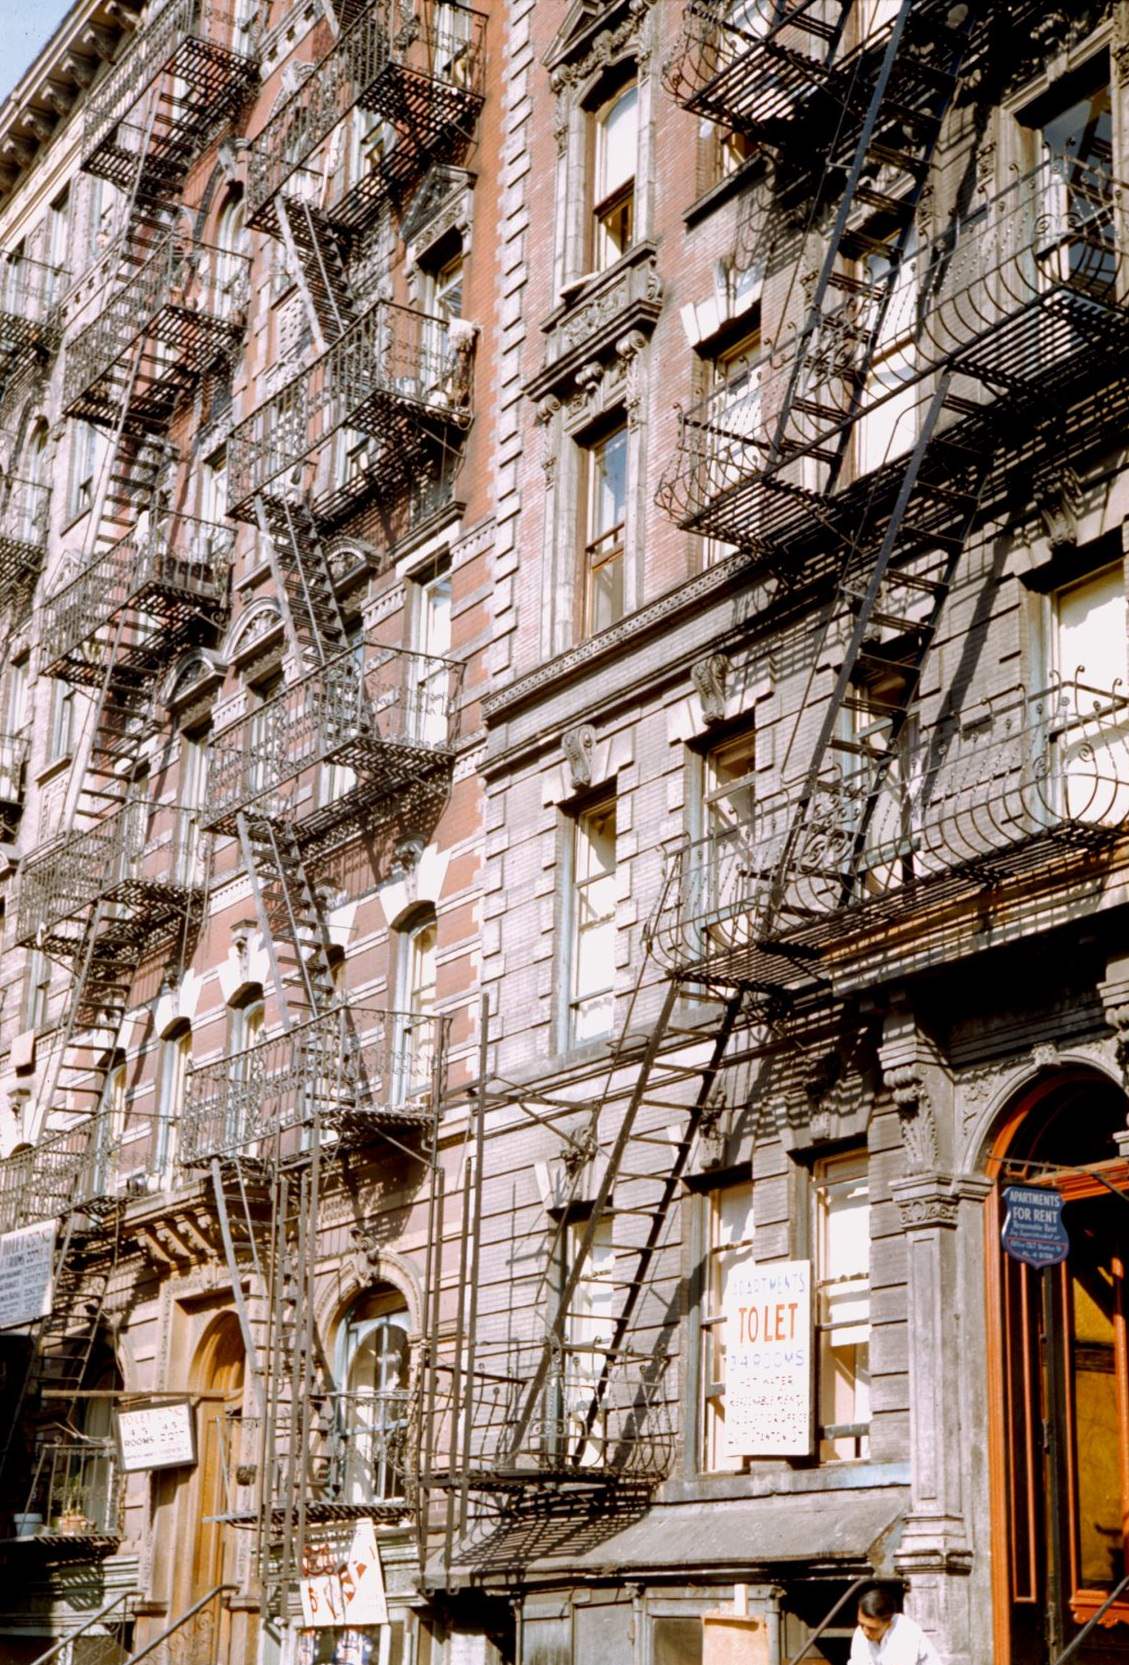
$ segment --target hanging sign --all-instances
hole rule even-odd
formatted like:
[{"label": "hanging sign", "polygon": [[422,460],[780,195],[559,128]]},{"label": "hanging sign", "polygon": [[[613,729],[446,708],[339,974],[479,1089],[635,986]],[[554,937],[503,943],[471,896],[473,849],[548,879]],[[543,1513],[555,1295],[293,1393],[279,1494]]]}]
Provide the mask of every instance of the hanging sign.
[{"label": "hanging sign", "polygon": [[311,1628],[330,1626],[357,1628],[386,1624],[388,1617],[384,1580],[374,1525],[370,1519],[357,1520],[344,1561],[340,1559],[340,1550],[329,1544],[307,1546],[303,1576],[299,1584],[304,1626]]},{"label": "hanging sign", "polygon": [[0,1330],[25,1325],[51,1313],[53,1293],[53,1272],[57,1223],[51,1219],[0,1235]]},{"label": "hanging sign", "polygon": [[1026,1186],[1009,1186],[1004,1189],[1003,1196],[1006,1211],[1001,1233],[1001,1245],[1011,1258],[1036,1268],[1059,1264],[1067,1258],[1070,1246],[1068,1234],[1062,1220],[1064,1200],[1058,1192],[1050,1188]]},{"label": "hanging sign", "polygon": [[190,1404],[186,1401],[158,1405],[134,1407],[117,1410],[117,1431],[123,1471],[128,1472],[162,1469],[194,1464],[196,1460],[193,1416]]},{"label": "hanging sign", "polygon": [[725,1335],[725,1438],[730,1456],[809,1455],[812,1448],[813,1428],[810,1260],[736,1266],[729,1275],[723,1300]]}]

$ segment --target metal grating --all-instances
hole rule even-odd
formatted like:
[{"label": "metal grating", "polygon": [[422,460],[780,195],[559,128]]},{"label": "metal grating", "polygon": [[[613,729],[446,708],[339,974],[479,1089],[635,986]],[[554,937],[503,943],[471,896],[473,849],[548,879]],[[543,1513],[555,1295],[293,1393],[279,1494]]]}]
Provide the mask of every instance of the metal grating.
[{"label": "metal grating", "polygon": [[388,198],[399,201],[432,162],[458,162],[468,145],[484,98],[485,15],[458,5],[419,0],[406,7],[398,0],[380,0],[365,7],[352,25],[268,122],[253,143],[248,163],[247,223],[278,235],[276,201],[280,193],[303,194],[309,159],[352,108],[360,108],[380,116],[397,128],[397,137],[358,178],[344,178],[322,205],[327,218],[337,225],[356,231]]},{"label": "metal grating", "polygon": [[[129,194],[135,187],[138,200],[155,200],[176,193],[186,170],[212,131],[238,108],[257,78],[257,67],[249,54],[245,31],[234,8],[207,0],[174,0],[158,8],[139,37],[126,43],[120,58],[87,102],[83,127],[82,167],[107,179]],[[152,122],[128,120],[144,103],[157,100]]]},{"label": "metal grating", "polygon": [[41,639],[45,673],[79,685],[100,686],[112,656],[117,671],[144,673],[170,663],[179,647],[201,626],[210,628],[223,623],[228,608],[233,532],[226,527],[181,514],[153,514],[146,510],[130,533],[99,555],[45,605]]},{"label": "metal grating", "polygon": [[0,497],[0,606],[35,584],[45,560],[51,492],[49,485],[9,476]]},{"label": "metal grating", "polygon": [[[250,281],[250,257],[191,241],[173,232],[155,243],[135,236],[124,241],[121,260],[124,276],[97,317],[68,344],[62,396],[67,413],[116,430],[128,399],[122,430],[133,435],[166,425],[178,401],[202,373],[235,340],[245,323]],[[137,376],[131,376],[133,350],[141,349]]]},{"label": "metal grating", "polygon": [[[353,504],[377,491],[408,488],[427,457],[462,434],[472,420],[474,329],[461,321],[433,317],[383,300],[362,316],[315,362],[292,379],[233,430],[229,444],[229,502],[232,516],[255,522],[255,496],[291,487],[295,472],[300,472],[312,512],[321,519],[339,518]],[[324,455],[331,439],[348,428],[354,443],[368,436],[372,442],[354,468],[346,455]]]},{"label": "metal grating", "polygon": [[447,781],[452,767],[462,669],[456,662],[383,645],[369,636],[216,734],[211,749],[208,825],[216,831],[234,833],[236,815],[242,810],[290,823],[301,841],[324,836],[333,824],[353,825],[359,808],[434,777]]},{"label": "metal grating", "polygon": [[179,1135],[179,1160],[185,1167],[208,1164],[217,1155],[297,1161],[312,1154],[316,1143],[341,1148],[370,1141],[381,1128],[420,1128],[430,1120],[434,1070],[440,1039],[440,1020],[423,1015],[345,1005],[244,1050],[209,1063],[191,1067]]},{"label": "metal grating", "polygon": [[116,1194],[118,1187],[117,1149],[118,1133],[106,1111],[75,1118],[69,1127],[44,1135],[36,1145],[23,1148],[0,1160],[0,1233],[63,1215],[77,1205],[88,1205],[95,1213],[100,1202]]},{"label": "metal grating", "polygon": [[674,852],[665,908],[651,927],[655,952],[673,973],[723,984],[780,987],[804,978],[819,963],[856,952],[859,941],[896,921],[974,896],[1005,881],[1052,872],[1061,888],[1075,867],[1081,874],[1123,834],[1129,814],[1129,697],[1074,680],[1031,695],[1017,689],[930,730],[896,757],[870,813],[871,772],[862,766],[829,768],[821,778],[798,841],[788,845],[799,802],[799,789],[784,790],[757,803],[751,818]]}]

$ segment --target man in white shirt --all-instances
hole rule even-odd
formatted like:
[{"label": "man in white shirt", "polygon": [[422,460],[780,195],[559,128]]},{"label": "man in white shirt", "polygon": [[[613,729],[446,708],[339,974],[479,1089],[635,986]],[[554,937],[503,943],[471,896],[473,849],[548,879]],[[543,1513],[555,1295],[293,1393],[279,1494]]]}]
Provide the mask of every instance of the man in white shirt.
[{"label": "man in white shirt", "polygon": [[857,1624],[852,1640],[849,1665],[940,1665],[939,1656],[931,1641],[914,1621],[904,1614],[897,1612],[890,1594],[879,1586],[865,1593],[858,1603]]}]

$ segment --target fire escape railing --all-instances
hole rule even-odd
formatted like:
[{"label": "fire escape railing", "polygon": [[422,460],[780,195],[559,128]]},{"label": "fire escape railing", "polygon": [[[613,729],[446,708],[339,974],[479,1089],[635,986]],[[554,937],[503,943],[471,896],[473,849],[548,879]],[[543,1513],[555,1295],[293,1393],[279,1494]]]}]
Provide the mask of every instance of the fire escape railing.
[{"label": "fire escape railing", "polygon": [[104,925],[108,939],[119,944],[129,939],[145,944],[182,916],[186,897],[204,887],[206,871],[205,846],[196,811],[134,798],[113,813],[30,859],[20,878],[15,940],[66,957],[78,952],[91,910],[100,902],[117,905]]},{"label": "fire escape railing", "polygon": [[[1126,188],[1106,174],[1066,159],[1050,160],[908,258],[882,316],[880,339],[891,347],[871,365],[867,346],[883,300],[858,293],[824,316],[806,356],[802,391],[790,400],[782,433],[780,420],[794,375],[789,348],[771,350],[733,387],[724,386],[681,417],[679,451],[659,490],[659,502],[681,526],[727,539],[756,553],[773,554],[817,500],[825,509],[849,508],[858,485],[873,503],[874,475],[911,451],[932,378],[943,366],[955,369],[968,410],[942,425],[939,440],[950,443],[960,422],[972,428],[1008,400],[1013,407],[1003,439],[1018,444],[1033,418],[1078,388],[1116,375],[1129,357]],[[844,449],[848,430],[853,430],[853,449]]]},{"label": "fire escape railing", "polygon": [[14,1541],[26,1546],[46,1546],[56,1550],[109,1552],[122,1536],[123,1478],[115,1446],[111,1440],[67,1440],[49,1436],[40,1439],[35,1446],[33,1477],[24,1515],[35,1529]]},{"label": "fire escape railing", "polygon": [[219,732],[212,743],[207,825],[216,831],[234,833],[236,816],[242,811],[289,822],[300,839],[324,836],[335,823],[352,823],[360,804],[394,797],[437,778],[445,781],[453,760],[463,666],[454,661],[387,646],[367,637],[356,647],[343,652]]},{"label": "fire escape railing", "polygon": [[256,1156],[297,1161],[318,1142],[350,1143],[369,1140],[382,1125],[406,1128],[424,1124],[429,1117],[441,1027],[439,1019],[419,1014],[342,1006],[251,1047],[190,1069],[179,1133],[178,1160],[187,1168],[209,1164],[215,1156]]},{"label": "fire escape railing", "polygon": [[[869,770],[829,767],[821,778],[799,842],[786,846],[800,789],[780,791],[757,804],[751,818],[672,852],[673,884],[666,887],[667,904],[651,928],[657,956],[675,973],[775,987],[786,984],[801,965],[850,956],[860,938],[902,920],[913,920],[918,958],[929,955],[930,908],[955,904],[1006,881],[1054,875],[1061,885],[1124,835],[1129,821],[1129,696],[1072,680],[1031,695],[1018,689],[933,727],[898,752],[874,802]],[[950,911],[941,911],[937,928],[951,924]]]},{"label": "fire escape railing", "polygon": [[[68,414],[113,428],[118,424],[126,388],[130,387],[130,405],[124,426],[133,433],[166,422],[177,399],[236,337],[244,325],[250,290],[250,258],[232,251],[191,242],[174,231],[155,244],[129,239],[121,257],[128,274],[96,317],[68,344],[62,398]],[[132,349],[143,347],[142,363],[135,379],[126,374]]]},{"label": "fire escape railing", "polygon": [[[212,0],[171,0],[156,10],[139,37],[126,42],[121,57],[91,95],[85,110],[81,166],[129,191],[140,167],[139,197],[175,190],[185,169],[213,130],[236,110],[258,75],[234,4]],[[156,89],[157,81],[168,78],[160,114],[144,145],[145,124],[126,120]]]},{"label": "fire escape railing", "polygon": [[24,794],[26,768],[30,747],[29,735],[26,731],[16,734],[0,733],[0,804],[14,805],[22,804]]},{"label": "fire escape railing", "polygon": [[[112,645],[116,645],[116,663],[126,669],[134,658],[158,647],[165,661],[171,660],[178,642],[199,622],[218,623],[227,610],[234,535],[230,528],[183,514],[145,512],[131,532],[100,554],[46,603],[41,637],[43,661],[48,674],[65,678],[73,684],[99,686]],[[107,639],[107,628],[124,612],[131,613],[130,628],[116,644]]]},{"label": "fire escape railing", "polygon": [[[312,511],[322,519],[339,518],[354,501],[384,486],[407,486],[412,482],[422,451],[469,426],[472,417],[474,330],[462,321],[431,317],[410,308],[381,300],[366,313],[312,364],[294,377],[233,430],[229,445],[229,498],[232,516],[255,521],[255,495],[272,491],[289,496],[293,471],[302,469]],[[347,473],[347,456],[327,455],[319,472],[313,461],[345,428],[374,441],[374,452],[357,475]]]},{"label": "fire escape railing", "polygon": [[9,476],[0,497],[0,605],[4,604],[19,591],[28,589],[39,575],[45,558],[51,495],[49,484]]},{"label": "fire escape railing", "polygon": [[87,1206],[97,1213],[97,1205],[119,1191],[118,1153],[121,1130],[113,1125],[112,1114],[102,1110],[95,1115],[78,1117],[68,1126],[41,1138],[37,1144],[23,1148],[0,1160],[0,1233],[64,1215],[73,1208]]},{"label": "fire escape railing", "polygon": [[60,333],[58,304],[66,282],[66,271],[28,258],[22,252],[0,251],[0,367],[8,368],[15,359],[28,350],[38,348],[49,353],[57,349]]},{"label": "fire escape railing", "polygon": [[[355,232],[387,197],[402,197],[432,161],[456,161],[468,143],[484,97],[484,15],[461,6],[414,0],[409,16],[399,0],[377,0],[363,8],[360,15],[254,139],[250,153],[247,198],[247,223],[270,232],[276,230],[275,203],[280,192],[304,196],[313,190],[322,200],[322,209],[334,224]],[[398,129],[396,140],[378,153],[359,178],[345,178],[338,189],[331,180],[324,186],[308,165],[315,152],[354,107],[379,115]]]}]

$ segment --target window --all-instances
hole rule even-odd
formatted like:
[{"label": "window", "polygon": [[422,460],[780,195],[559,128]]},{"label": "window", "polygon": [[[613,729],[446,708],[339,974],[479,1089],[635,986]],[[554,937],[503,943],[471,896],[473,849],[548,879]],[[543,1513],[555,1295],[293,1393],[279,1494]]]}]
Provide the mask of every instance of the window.
[{"label": "window", "polygon": [[602,272],[630,248],[635,238],[635,187],[638,135],[638,88],[632,81],[615,94],[595,115],[593,125],[593,270]]},{"label": "window", "polygon": [[[616,1306],[614,1216],[605,1216],[596,1221],[595,1234],[565,1318],[565,1346],[561,1437],[566,1449],[558,1453],[588,1466],[603,1462],[606,1430],[606,1411],[590,1417],[593,1393],[601,1375],[614,1324]],[[560,1269],[561,1287],[576,1259],[587,1222],[570,1220],[560,1238],[565,1262]]]},{"label": "window", "polygon": [[1054,622],[1055,626],[1054,671],[1065,681],[1077,679],[1088,688],[1110,692],[1119,683],[1123,689],[1127,676],[1125,579],[1122,564],[1118,562],[1058,590],[1054,596]]},{"label": "window", "polygon": [[[901,254],[892,292],[884,310],[867,369],[861,399],[863,413],[856,429],[856,468],[866,474],[910,450],[916,437],[917,407],[920,398],[916,336],[919,329],[917,247],[911,233]],[[885,248],[872,249],[858,264],[859,280],[877,293],[888,284],[897,249],[892,237]]]},{"label": "window", "polygon": [[615,971],[616,803],[613,797],[578,813],[572,825],[571,935],[569,977],[568,1038],[573,1044],[598,1039],[611,1033]]},{"label": "window", "polygon": [[52,678],[48,762],[53,763],[70,755],[74,736],[74,690],[68,683]]},{"label": "window", "polygon": [[93,425],[84,421],[77,421],[72,430],[67,519],[72,521],[93,508],[101,449],[100,434]]},{"label": "window", "polygon": [[701,1299],[699,1363],[701,1386],[701,1466],[706,1473],[742,1469],[742,1457],[728,1453],[725,1436],[725,1342],[723,1314],[727,1283],[733,1270],[753,1258],[753,1193],[748,1182],[717,1188],[704,1199],[707,1212],[706,1251]]},{"label": "window", "polygon": [[5,704],[4,732],[13,735],[21,734],[28,720],[28,658],[10,661],[8,671]]},{"label": "window", "polygon": [[699,808],[691,827],[697,850],[700,908],[708,920],[707,931],[727,947],[750,930],[749,891],[758,867],[754,851],[760,833],[754,821],[755,801],[756,736],[751,730],[734,735],[712,748],[700,759]]},{"label": "window", "polygon": [[813,1176],[819,1444],[820,1460],[833,1461],[867,1457],[869,1446],[869,1259],[870,1237],[867,1155],[861,1150],[818,1161]]},{"label": "window", "polygon": [[339,1334],[337,1375],[343,1390],[338,1397],[334,1444],[336,1448],[334,1496],[350,1504],[402,1497],[404,1489],[399,1463],[399,1449],[406,1427],[409,1379],[408,1312],[401,1293],[388,1288],[367,1294],[354,1304]]},{"label": "window", "polygon": [[198,880],[200,839],[199,812],[206,804],[207,770],[211,730],[206,726],[181,735],[176,836],[176,871],[178,884],[193,886]]},{"label": "window", "polygon": [[583,632],[590,636],[622,619],[625,610],[624,565],[628,472],[628,432],[624,425],[587,448],[585,495],[586,530],[583,563]]},{"label": "window", "polygon": [[202,529],[203,546],[198,552],[198,558],[210,564],[218,552],[228,546],[229,537],[225,523],[227,512],[227,461],[226,450],[220,449],[204,460],[201,479],[201,518],[205,523]]},{"label": "window", "polygon": [[218,219],[216,229],[216,246],[219,252],[216,257],[215,273],[216,291],[216,310],[222,316],[228,316],[232,310],[242,304],[246,295],[248,268],[243,256],[248,252],[248,239],[244,224],[244,206],[242,192],[238,191],[229,198]]},{"label": "window", "polygon": [[192,1038],[190,1025],[182,1022],[167,1031],[161,1042],[159,1062],[157,1115],[158,1122],[154,1144],[154,1164],[158,1173],[168,1172],[175,1154],[176,1130],[183,1107],[187,1072],[191,1060]]},{"label": "window", "polygon": [[47,956],[38,949],[27,950],[25,961],[23,1026],[26,1030],[41,1031],[48,1026],[51,979],[51,963]]},{"label": "window", "polygon": [[[48,219],[47,261],[54,274],[62,274],[68,268],[71,256],[70,243],[70,188],[65,186],[50,204]],[[57,286],[56,293],[61,286],[61,277],[53,279]]]},{"label": "window", "polygon": [[412,624],[413,650],[421,657],[414,662],[414,700],[416,716],[415,725],[419,738],[429,745],[442,745],[447,742],[449,731],[449,700],[451,675],[447,661],[451,647],[452,586],[450,573],[445,565],[418,581],[414,597]]},{"label": "window", "polygon": [[435,1017],[437,988],[437,920],[433,908],[429,910],[403,933],[399,948],[399,1040],[395,1070],[397,1100],[402,1101],[428,1091],[434,1058]]},{"label": "window", "polygon": [[229,1057],[228,1086],[224,1133],[225,1146],[233,1146],[243,1142],[257,1123],[257,1107],[254,1102],[254,1078],[258,1062],[253,1051],[262,1038],[265,1016],[263,990],[260,984],[249,984],[228,1007],[227,1053]]}]

